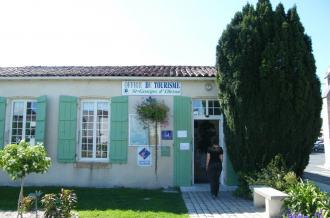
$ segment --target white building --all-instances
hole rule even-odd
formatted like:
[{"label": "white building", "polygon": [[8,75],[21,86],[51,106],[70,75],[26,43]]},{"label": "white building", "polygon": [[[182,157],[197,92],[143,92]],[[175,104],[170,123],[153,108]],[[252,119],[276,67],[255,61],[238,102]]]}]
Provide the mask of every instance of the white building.
[{"label": "white building", "polygon": [[[220,145],[225,148],[222,184],[235,185],[235,176],[226,154],[223,132],[223,118],[217,98],[216,71],[214,67],[196,66],[141,66],[119,67],[103,66],[105,67],[18,67],[0,68],[0,148],[10,143],[16,143],[23,139],[32,144],[43,142],[52,160],[52,166],[45,175],[29,175],[26,181],[27,185],[40,185],[106,187],[120,186],[149,188],[171,186],[188,186],[205,181],[205,159],[207,143],[200,143],[202,137],[206,138],[205,129],[212,130],[213,137],[217,137]],[[158,154],[158,179],[154,175],[155,154],[152,142],[148,142],[149,137],[136,118],[136,105],[151,97],[165,103],[169,107],[168,121],[160,126],[159,136],[160,148]],[[0,185],[15,185],[4,172],[0,172]]]},{"label": "white building", "polygon": [[325,156],[325,161],[324,166],[329,169],[330,169],[330,122],[330,66],[326,74],[325,81],[325,87],[324,91],[322,95],[323,99],[322,115],[323,125],[322,123],[323,133],[324,142]]}]

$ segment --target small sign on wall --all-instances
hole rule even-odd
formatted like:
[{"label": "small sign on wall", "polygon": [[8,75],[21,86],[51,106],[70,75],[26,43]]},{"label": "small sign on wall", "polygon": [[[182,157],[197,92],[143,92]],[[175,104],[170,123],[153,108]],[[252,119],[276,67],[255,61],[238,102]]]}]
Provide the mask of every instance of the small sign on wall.
[{"label": "small sign on wall", "polygon": [[137,162],[138,166],[151,166],[151,149],[147,147],[138,147],[137,152]]},{"label": "small sign on wall", "polygon": [[187,130],[178,130],[177,133],[177,137],[180,138],[186,138],[187,136]]},{"label": "small sign on wall", "polygon": [[161,156],[165,157],[169,157],[170,155],[170,147],[168,146],[161,146]]},{"label": "small sign on wall", "polygon": [[171,130],[162,130],[161,132],[161,136],[162,140],[172,140],[173,139],[173,135]]},{"label": "small sign on wall", "polygon": [[180,150],[189,150],[190,148],[190,144],[188,143],[180,143]]}]

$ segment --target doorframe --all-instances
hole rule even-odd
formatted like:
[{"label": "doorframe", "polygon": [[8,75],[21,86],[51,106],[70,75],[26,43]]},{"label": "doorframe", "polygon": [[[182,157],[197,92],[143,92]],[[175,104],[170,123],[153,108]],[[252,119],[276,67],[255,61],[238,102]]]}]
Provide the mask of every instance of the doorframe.
[{"label": "doorframe", "polygon": [[222,171],[220,179],[220,183],[223,184],[224,184],[224,180],[226,173],[225,168],[226,170],[227,165],[226,163],[227,159],[225,142],[224,138],[223,125],[223,115],[219,115],[213,116],[211,115],[207,117],[205,116],[193,116],[193,120],[192,137],[193,144],[192,157],[192,183],[194,186],[195,182],[195,174],[194,170],[195,160],[194,156],[195,150],[195,130],[194,121],[197,120],[214,120],[219,121],[219,142],[224,152],[223,156]]}]

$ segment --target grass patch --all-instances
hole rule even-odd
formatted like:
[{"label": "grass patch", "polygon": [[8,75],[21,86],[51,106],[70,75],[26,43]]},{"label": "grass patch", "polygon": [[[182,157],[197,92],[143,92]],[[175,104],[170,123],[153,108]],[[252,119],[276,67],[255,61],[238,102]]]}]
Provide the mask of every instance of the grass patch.
[{"label": "grass patch", "polygon": [[[160,190],[130,189],[124,188],[105,189],[85,188],[81,188],[69,187],[76,192],[78,199],[78,204],[76,209],[81,217],[94,217],[98,218],[105,217],[116,217],[121,218],[132,217],[155,218],[153,217],[188,218],[187,210],[181,197],[180,193],[165,193]],[[0,210],[16,210],[17,199],[19,192],[19,188],[7,187],[0,187]],[[40,189],[44,194],[49,193],[58,193],[61,189],[58,187],[26,187],[24,190],[25,195]]]}]

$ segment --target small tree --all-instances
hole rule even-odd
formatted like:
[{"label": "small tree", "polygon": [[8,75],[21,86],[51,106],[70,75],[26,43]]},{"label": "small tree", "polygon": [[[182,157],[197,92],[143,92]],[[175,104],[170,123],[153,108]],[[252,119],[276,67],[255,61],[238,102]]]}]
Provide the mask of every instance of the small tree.
[{"label": "small tree", "polygon": [[[164,123],[167,117],[167,113],[169,110],[167,106],[163,103],[162,102],[158,102],[157,100],[150,97],[148,99],[137,106],[137,113],[140,120],[147,126],[154,125],[156,139],[155,152],[155,172],[157,176],[158,158],[158,126],[160,123]],[[150,144],[150,140],[149,138],[149,142]]]},{"label": "small tree", "polygon": [[23,193],[24,179],[28,174],[33,173],[45,173],[49,169],[51,162],[50,158],[46,156],[46,151],[43,145],[39,144],[35,146],[30,146],[30,144],[22,140],[19,144],[10,144],[4,147],[4,149],[0,151],[0,168],[7,172],[12,180],[20,179],[21,183],[20,190],[17,207],[18,213],[18,217],[20,216],[22,217],[21,203],[23,198]]}]

